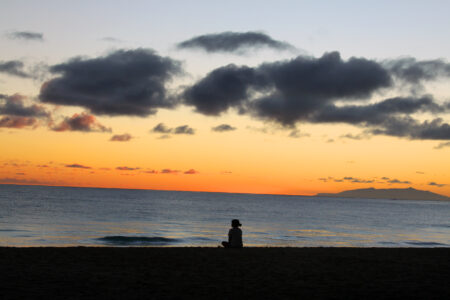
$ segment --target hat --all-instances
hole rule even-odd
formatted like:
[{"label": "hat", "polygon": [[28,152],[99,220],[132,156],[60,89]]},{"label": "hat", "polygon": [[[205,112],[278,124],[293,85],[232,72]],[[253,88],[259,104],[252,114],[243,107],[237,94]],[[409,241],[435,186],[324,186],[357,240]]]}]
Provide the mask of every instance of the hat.
[{"label": "hat", "polygon": [[238,219],[233,219],[231,223],[233,227],[235,227],[242,226],[242,225]]}]

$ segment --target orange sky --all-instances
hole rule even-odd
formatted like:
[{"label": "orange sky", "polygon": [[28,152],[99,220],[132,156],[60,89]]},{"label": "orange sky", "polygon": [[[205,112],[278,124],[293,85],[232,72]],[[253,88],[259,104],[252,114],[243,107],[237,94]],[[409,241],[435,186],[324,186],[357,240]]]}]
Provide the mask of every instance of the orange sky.
[{"label": "orange sky", "polygon": [[[450,196],[450,84],[450,56],[448,4],[375,2],[370,4],[292,1],[282,6],[264,5],[250,1],[232,2],[177,3],[177,10],[168,2],[138,1],[131,6],[126,3],[103,1],[40,4],[29,0],[26,12],[19,0],[0,3],[0,183],[122,188],[310,195],[361,188],[416,188]],[[206,47],[180,48],[180,43],[198,37],[225,38],[231,34],[234,38],[226,49],[212,50]],[[220,125],[229,125],[233,130],[218,132],[211,129]],[[158,125],[163,129],[166,133],[153,132]],[[260,38],[254,46],[250,36]]]}]

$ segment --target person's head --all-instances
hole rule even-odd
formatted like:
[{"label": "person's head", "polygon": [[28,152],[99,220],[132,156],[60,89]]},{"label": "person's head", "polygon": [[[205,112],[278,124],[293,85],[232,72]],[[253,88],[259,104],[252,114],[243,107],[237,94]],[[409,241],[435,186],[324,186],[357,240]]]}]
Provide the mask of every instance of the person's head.
[{"label": "person's head", "polygon": [[232,227],[236,228],[240,226],[242,226],[242,225],[238,219],[233,219],[231,223]]}]

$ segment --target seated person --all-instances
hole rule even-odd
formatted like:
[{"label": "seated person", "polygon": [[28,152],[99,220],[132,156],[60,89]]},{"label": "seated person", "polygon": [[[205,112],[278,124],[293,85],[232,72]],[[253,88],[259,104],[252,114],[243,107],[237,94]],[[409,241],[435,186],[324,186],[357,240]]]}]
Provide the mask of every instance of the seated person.
[{"label": "seated person", "polygon": [[242,226],[238,219],[233,219],[231,223],[232,228],[229,230],[228,237],[228,242],[224,241],[223,240],[222,245],[226,248],[241,248],[243,247],[242,236],[242,230],[238,227]]}]

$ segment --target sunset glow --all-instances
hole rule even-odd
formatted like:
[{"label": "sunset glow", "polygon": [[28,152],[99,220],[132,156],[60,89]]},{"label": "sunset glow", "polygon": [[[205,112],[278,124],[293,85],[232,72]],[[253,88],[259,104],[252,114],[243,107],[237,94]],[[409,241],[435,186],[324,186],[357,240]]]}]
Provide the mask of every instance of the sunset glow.
[{"label": "sunset glow", "polygon": [[[430,15],[448,12],[448,5],[434,3],[425,9],[416,3],[404,11],[402,26],[396,24],[396,15],[377,5],[371,8],[353,7],[353,16],[358,19],[365,12],[367,27],[358,29],[349,24],[348,3],[331,11],[342,14],[338,22],[334,17],[318,14],[323,8],[317,4],[290,2],[292,10],[276,22],[264,22],[281,11],[269,5],[258,5],[255,13],[265,17],[230,23],[227,14],[235,11],[232,6],[199,1],[194,4],[138,1],[129,7],[125,2],[96,1],[92,6],[51,1],[46,9],[31,1],[6,1],[0,5],[0,23],[2,46],[0,53],[0,184],[12,184],[274,194],[310,195],[360,188],[415,188],[450,196],[450,67],[449,18]],[[419,30],[413,11],[421,11],[428,25]],[[97,12],[104,8],[108,11],[102,19],[97,19]],[[222,39],[228,47],[218,48],[216,39]],[[203,13],[195,11],[191,5],[205,8]],[[320,16],[314,21],[305,14]],[[235,6],[251,6],[232,1]],[[26,2],[27,12],[21,9]]]}]

